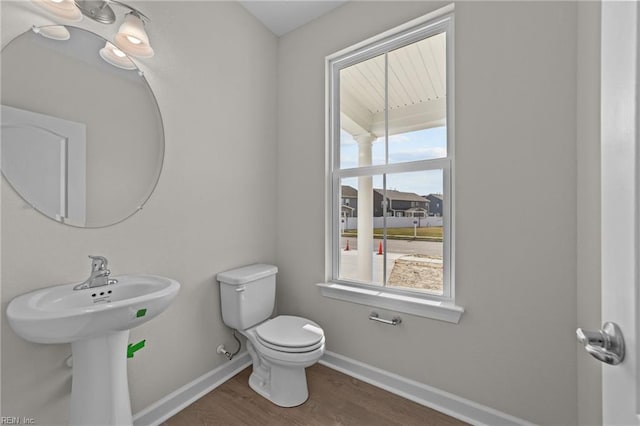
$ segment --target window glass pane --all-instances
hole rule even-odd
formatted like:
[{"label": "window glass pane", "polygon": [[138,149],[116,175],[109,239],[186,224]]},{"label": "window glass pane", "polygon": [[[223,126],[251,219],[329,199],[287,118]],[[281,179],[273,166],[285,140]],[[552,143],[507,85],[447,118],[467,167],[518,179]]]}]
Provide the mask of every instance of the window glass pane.
[{"label": "window glass pane", "polygon": [[[385,58],[383,54],[340,70],[340,169],[362,166],[384,164],[386,160],[384,139],[385,93]],[[380,119],[382,124],[376,124]]]},{"label": "window glass pane", "polygon": [[388,52],[388,77],[389,115],[388,120],[389,142],[388,146],[389,163],[395,163],[447,157],[446,117],[446,33],[441,33],[392,51]]},{"label": "window glass pane", "polygon": [[386,195],[388,215],[386,219],[386,232],[387,236],[386,253],[388,268],[387,286],[423,291],[439,295],[443,295],[443,239],[444,235],[443,218],[443,170],[430,170],[417,172],[390,174],[386,176],[387,184]]},{"label": "window glass pane", "polygon": [[[451,179],[445,162],[429,160],[452,159],[453,152],[447,152],[453,142],[448,140],[447,73],[452,71],[447,67],[447,35],[445,26],[438,26],[440,32],[406,45],[408,38],[403,37],[393,41],[393,47],[377,57],[365,59],[366,53],[358,56],[361,62],[338,70],[333,76],[337,79],[340,91],[332,101],[332,110],[337,112],[339,127],[331,132],[339,137],[332,141],[340,160],[332,172],[331,182],[339,181],[333,211],[340,223],[334,223],[333,256],[333,280],[386,287],[400,290],[447,297],[452,293],[448,263],[452,243],[445,240],[449,232],[444,226],[451,214],[449,206],[445,209],[444,181]],[[344,177],[356,173],[344,169],[360,169],[360,173],[379,173],[363,177]],[[374,170],[361,168],[374,165]]]},{"label": "window glass pane", "polygon": [[382,214],[381,204],[383,199],[373,188],[382,188],[382,176],[367,176],[355,178],[345,178],[341,180],[340,191],[339,256],[339,269],[338,276],[340,280],[352,281],[383,286],[384,280],[384,266],[385,256],[378,255],[380,237],[378,229],[374,229],[374,225]]}]

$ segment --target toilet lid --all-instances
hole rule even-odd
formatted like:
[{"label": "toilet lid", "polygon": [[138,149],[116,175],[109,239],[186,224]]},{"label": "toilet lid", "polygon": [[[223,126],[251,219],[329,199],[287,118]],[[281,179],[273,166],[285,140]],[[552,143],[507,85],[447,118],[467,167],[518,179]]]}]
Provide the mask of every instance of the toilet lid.
[{"label": "toilet lid", "polygon": [[324,337],[323,330],[314,322],[301,317],[291,316],[279,316],[264,323],[256,328],[256,334],[262,342],[281,348],[307,348],[319,345]]}]

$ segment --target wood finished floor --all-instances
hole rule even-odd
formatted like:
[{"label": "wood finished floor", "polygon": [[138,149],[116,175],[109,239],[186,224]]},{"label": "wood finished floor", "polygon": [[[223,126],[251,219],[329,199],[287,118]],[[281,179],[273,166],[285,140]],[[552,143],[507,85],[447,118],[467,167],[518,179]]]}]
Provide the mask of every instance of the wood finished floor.
[{"label": "wood finished floor", "polygon": [[292,408],[281,408],[264,399],[249,388],[248,381],[251,371],[249,367],[167,421],[166,426],[225,425],[270,426],[294,425],[307,426],[359,426],[400,426],[427,425],[450,426],[467,425],[465,423],[436,411],[425,407],[321,365],[317,364],[307,369],[307,378],[310,397],[303,405]]}]

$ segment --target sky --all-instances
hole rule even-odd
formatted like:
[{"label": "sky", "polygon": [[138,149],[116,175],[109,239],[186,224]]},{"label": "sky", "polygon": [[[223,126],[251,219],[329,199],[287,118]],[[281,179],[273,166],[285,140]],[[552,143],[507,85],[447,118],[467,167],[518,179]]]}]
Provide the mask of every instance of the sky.
[{"label": "sky", "polygon": [[[389,136],[389,163],[397,163],[446,157],[446,127],[437,127]],[[426,171],[387,175],[387,188],[405,192],[411,192],[421,195],[443,192],[442,170],[432,170]],[[358,159],[358,146],[354,139],[345,131],[341,129],[340,164],[342,169],[357,167]],[[385,164],[385,149],[384,138],[380,138],[373,142],[372,153],[372,165]],[[383,180],[381,175],[373,176],[373,188],[383,188]],[[351,186],[357,189],[357,178],[343,179],[342,184]]]}]

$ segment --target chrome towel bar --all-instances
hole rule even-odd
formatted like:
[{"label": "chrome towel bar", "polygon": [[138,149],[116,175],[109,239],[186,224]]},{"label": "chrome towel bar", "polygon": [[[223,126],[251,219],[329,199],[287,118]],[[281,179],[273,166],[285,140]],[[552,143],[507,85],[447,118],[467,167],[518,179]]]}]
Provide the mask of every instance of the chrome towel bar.
[{"label": "chrome towel bar", "polygon": [[399,325],[402,321],[403,320],[399,317],[394,317],[390,320],[381,318],[379,316],[376,312],[372,312],[369,316],[369,320],[371,320],[383,323],[389,325],[395,326]]}]

